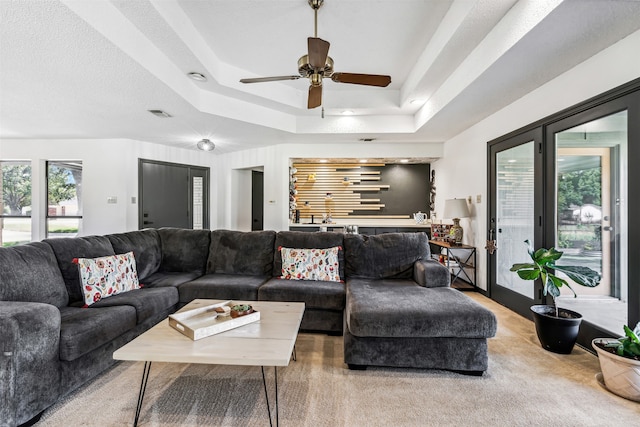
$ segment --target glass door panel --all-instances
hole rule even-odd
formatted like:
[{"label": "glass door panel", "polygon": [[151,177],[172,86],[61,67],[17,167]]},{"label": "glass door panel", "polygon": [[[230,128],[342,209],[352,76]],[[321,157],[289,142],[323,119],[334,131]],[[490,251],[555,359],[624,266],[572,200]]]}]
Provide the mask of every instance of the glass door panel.
[{"label": "glass door panel", "polygon": [[496,201],[497,206],[496,227],[496,245],[498,249],[496,253],[497,285],[514,291],[530,299],[534,299],[534,288],[532,282],[521,279],[509,269],[514,263],[527,262],[529,258],[524,240],[533,241],[534,233],[534,141],[529,142],[501,152],[496,155],[497,176]]},{"label": "glass door panel", "polygon": [[489,151],[490,165],[490,218],[488,240],[495,240],[495,251],[488,253],[489,267],[489,291],[491,298],[526,317],[531,317],[530,305],[542,303],[541,288],[538,282],[521,280],[518,275],[510,271],[511,266],[516,263],[526,262],[530,259],[525,241],[529,240],[537,247],[540,243],[542,236],[540,201],[542,195],[540,174],[535,174],[542,166],[542,129],[535,129],[509,138],[491,145]]},{"label": "glass door panel", "polygon": [[571,290],[563,289],[557,305],[577,311],[582,314],[585,320],[609,332],[619,334],[623,324],[627,324],[627,280],[622,277],[627,270],[626,251],[620,251],[621,246],[626,248],[628,232],[626,210],[623,206],[626,196],[627,168],[619,159],[627,159],[627,111],[617,113],[581,124],[554,134],[555,145],[556,197],[555,246],[564,253],[561,264],[570,265],[585,265],[601,273],[602,277],[600,285],[594,288],[587,288],[577,285],[572,285],[578,297],[574,299]]}]

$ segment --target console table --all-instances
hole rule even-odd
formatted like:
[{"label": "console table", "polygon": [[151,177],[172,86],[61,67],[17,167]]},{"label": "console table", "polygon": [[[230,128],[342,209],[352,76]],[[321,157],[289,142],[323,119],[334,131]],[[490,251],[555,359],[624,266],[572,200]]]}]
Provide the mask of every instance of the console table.
[{"label": "console table", "polygon": [[[445,265],[452,275],[452,287],[455,281],[459,279],[469,284],[474,290],[476,287],[476,247],[461,244],[457,245],[442,241],[430,240],[429,242],[432,248],[436,247],[438,251],[432,250],[432,257]],[[470,275],[472,272],[472,278]]]}]

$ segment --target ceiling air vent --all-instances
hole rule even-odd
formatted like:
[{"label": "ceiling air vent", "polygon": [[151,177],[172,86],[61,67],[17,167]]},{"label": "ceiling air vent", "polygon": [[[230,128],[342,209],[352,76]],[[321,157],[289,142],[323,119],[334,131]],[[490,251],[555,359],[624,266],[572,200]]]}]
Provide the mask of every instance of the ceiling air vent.
[{"label": "ceiling air vent", "polygon": [[147,111],[158,117],[163,118],[167,118],[172,117],[171,115],[166,112],[162,110],[149,110]]}]

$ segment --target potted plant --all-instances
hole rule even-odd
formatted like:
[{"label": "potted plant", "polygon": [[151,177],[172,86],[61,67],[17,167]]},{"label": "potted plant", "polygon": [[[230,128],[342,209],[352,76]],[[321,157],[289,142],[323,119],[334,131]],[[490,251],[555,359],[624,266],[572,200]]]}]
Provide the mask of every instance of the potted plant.
[{"label": "potted plant", "polygon": [[532,262],[514,264],[510,270],[517,273],[519,277],[525,280],[535,280],[540,279],[542,283],[544,296],[551,295],[553,302],[553,306],[545,305],[535,305],[531,307],[533,314],[537,334],[543,348],[556,353],[567,354],[571,352],[576,341],[582,317],[579,313],[566,309],[557,307],[556,299],[560,294],[560,287],[565,286],[572,291],[575,298],[577,295],[569,283],[564,279],[555,275],[555,272],[562,272],[577,284],[588,287],[596,287],[600,282],[600,274],[591,268],[583,266],[563,266],[555,263],[562,257],[563,252],[557,250],[553,247],[549,249],[541,248],[534,251],[533,247],[529,240],[525,240]]},{"label": "potted plant", "polygon": [[640,402],[640,323],[638,323],[633,331],[626,324],[624,327],[625,336],[619,339],[597,338],[592,341],[592,346],[597,352],[602,374],[598,374],[598,379],[603,381],[606,388],[610,391],[622,397],[632,400]]}]

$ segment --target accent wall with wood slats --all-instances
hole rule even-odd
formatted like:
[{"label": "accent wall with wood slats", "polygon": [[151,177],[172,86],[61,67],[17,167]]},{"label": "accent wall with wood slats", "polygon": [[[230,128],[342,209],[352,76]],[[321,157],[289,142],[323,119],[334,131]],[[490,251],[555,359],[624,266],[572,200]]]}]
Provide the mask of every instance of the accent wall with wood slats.
[{"label": "accent wall with wood slats", "polygon": [[[428,200],[428,187],[429,165],[386,165],[382,163],[364,165],[360,164],[332,164],[328,163],[310,164],[293,164],[291,176],[292,211],[300,210],[300,218],[307,219],[313,215],[317,221],[330,212],[333,219],[340,218],[410,219],[412,213],[419,211],[415,207],[423,204],[410,203],[414,195],[425,199],[422,211],[426,211]],[[394,199],[393,208],[389,207],[385,201],[395,192],[399,195]],[[417,172],[405,173],[412,166]],[[413,192],[414,187],[420,189],[417,193]],[[407,204],[405,209],[397,204]],[[408,198],[402,191],[410,193]]]}]

